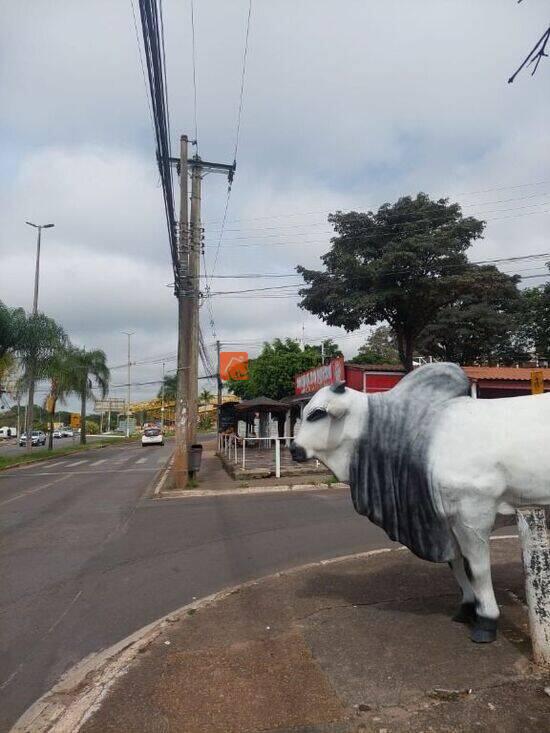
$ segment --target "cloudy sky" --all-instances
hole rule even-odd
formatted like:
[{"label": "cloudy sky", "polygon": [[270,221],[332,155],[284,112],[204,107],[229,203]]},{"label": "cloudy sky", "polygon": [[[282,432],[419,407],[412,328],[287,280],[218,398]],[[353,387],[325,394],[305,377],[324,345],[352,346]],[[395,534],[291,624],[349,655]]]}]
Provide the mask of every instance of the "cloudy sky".
[{"label": "cloudy sky", "polygon": [[[487,220],[486,237],[471,250],[474,260],[550,251],[544,232],[550,213],[550,148],[548,138],[550,61],[542,64],[535,78],[523,73],[512,86],[506,81],[548,23],[548,0],[527,0],[519,6],[512,0],[342,0],[254,0],[237,173],[215,275],[250,273],[292,275],[296,264],[317,265],[331,238],[326,213],[336,209],[368,209],[421,189],[433,196],[447,195],[463,204],[464,210]],[[36,234],[24,221],[56,223],[43,237],[39,307],[61,322],[76,345],[104,348],[113,369],[113,396],[124,394],[126,349],[125,331],[132,331],[134,395],[143,399],[157,391],[162,368],[174,369],[176,344],[176,302],[170,288],[171,268],[161,192],[154,157],[155,146],[130,0],[3,0],[0,33],[0,221],[0,299],[10,305],[31,308]],[[248,0],[195,0],[198,147],[204,159],[232,162]],[[276,337],[335,338],[351,357],[366,334],[346,335],[298,309],[294,287],[265,294],[216,295],[211,300],[217,338],[255,354],[262,340]],[[164,0],[169,102],[174,155],[181,132],[194,136],[190,0]],[[207,269],[211,273],[219,241],[226,187],[223,176],[209,174],[202,183]],[[213,277],[212,292],[296,284],[297,276],[243,280]],[[203,331],[212,355],[214,338],[206,307],[202,308]],[[540,265],[524,263],[506,271],[540,274]]]}]

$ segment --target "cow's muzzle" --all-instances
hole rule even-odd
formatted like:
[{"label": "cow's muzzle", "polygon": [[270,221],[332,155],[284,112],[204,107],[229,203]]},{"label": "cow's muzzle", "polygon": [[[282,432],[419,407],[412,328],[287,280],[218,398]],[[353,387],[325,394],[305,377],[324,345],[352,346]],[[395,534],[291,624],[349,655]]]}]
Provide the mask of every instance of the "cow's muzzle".
[{"label": "cow's muzzle", "polygon": [[304,462],[308,460],[307,455],[305,449],[297,444],[293,441],[290,446],[290,452],[293,460],[297,462]]}]

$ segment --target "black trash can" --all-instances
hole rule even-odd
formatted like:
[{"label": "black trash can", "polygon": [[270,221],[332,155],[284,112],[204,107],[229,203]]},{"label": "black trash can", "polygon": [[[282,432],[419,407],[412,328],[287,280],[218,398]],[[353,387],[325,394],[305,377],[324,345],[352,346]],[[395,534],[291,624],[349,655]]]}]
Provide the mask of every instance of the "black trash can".
[{"label": "black trash can", "polygon": [[194,473],[200,470],[202,456],[202,452],[203,448],[202,444],[193,444],[190,448],[188,456],[188,471]]}]

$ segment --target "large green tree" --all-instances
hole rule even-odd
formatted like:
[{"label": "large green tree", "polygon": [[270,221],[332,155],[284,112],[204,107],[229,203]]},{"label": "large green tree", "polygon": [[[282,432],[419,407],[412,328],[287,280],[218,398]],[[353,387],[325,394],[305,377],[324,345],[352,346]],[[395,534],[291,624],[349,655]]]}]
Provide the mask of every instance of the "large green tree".
[{"label": "large green tree", "polygon": [[400,362],[396,339],[392,329],[388,326],[381,325],[371,333],[364,344],[359,349],[357,355],[350,360],[352,363],[373,364],[380,364],[399,365]]},{"label": "large green tree", "polygon": [[297,268],[308,286],[301,290],[301,307],[321,317],[327,324],[340,326],[351,332],[364,324],[371,326],[385,320],[395,333],[400,359],[406,369],[411,371],[417,338],[441,309],[454,301],[463,288],[463,274],[468,266],[466,252],[474,240],[482,236],[484,223],[472,217],[463,217],[459,205],[446,199],[432,200],[423,192],[414,197],[405,196],[393,204],[386,203],[375,212],[338,212],[328,216],[335,230],[331,250],[322,257],[324,271],[311,270],[301,266]]},{"label": "large green tree", "polygon": [[511,276],[501,272],[492,265],[483,266],[471,265],[464,274],[464,289],[452,303],[439,310],[434,320],[424,330],[418,338],[418,349],[420,353],[465,365],[477,363],[490,364],[498,363],[509,364],[526,359],[526,344],[518,332],[522,301],[521,294],[517,286],[520,276]]},{"label": "large green tree", "polygon": [[54,351],[43,367],[41,376],[49,380],[49,392],[45,402],[45,408],[49,415],[49,428],[48,445],[49,449],[53,450],[53,433],[56,408],[59,402],[63,403],[71,393],[80,394],[81,386],[81,366],[79,356],[79,350],[69,343]]},{"label": "large green tree", "polygon": [[294,384],[293,379],[296,374],[321,364],[320,352],[312,348],[302,350],[298,341],[288,338],[284,340],[276,339],[271,343],[265,343],[259,356],[249,361],[249,379],[241,381],[230,380],[226,383],[229,390],[243,399],[250,399],[262,396],[279,399],[294,392]]},{"label": "large green tree", "polygon": [[536,353],[539,358],[550,361],[550,283],[545,283],[542,287],[528,288],[522,291],[522,303],[520,319],[520,334],[526,340],[528,347]]},{"label": "large green tree", "polygon": [[164,377],[163,384],[160,388],[158,393],[158,397],[161,398],[163,394],[163,386],[164,388],[164,398],[167,400],[175,400],[177,391],[177,374],[166,374]]}]

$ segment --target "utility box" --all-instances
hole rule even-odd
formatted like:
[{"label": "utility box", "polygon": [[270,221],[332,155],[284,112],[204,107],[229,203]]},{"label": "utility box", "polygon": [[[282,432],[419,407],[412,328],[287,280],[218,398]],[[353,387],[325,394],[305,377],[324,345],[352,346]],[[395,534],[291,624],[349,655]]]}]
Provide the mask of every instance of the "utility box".
[{"label": "utility box", "polygon": [[199,471],[201,466],[203,445],[199,444],[194,444],[189,448],[188,459],[188,471],[195,473]]}]

